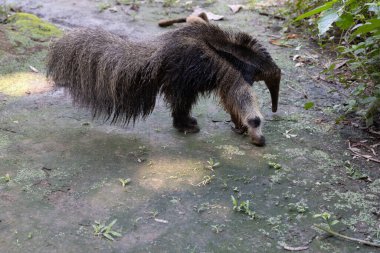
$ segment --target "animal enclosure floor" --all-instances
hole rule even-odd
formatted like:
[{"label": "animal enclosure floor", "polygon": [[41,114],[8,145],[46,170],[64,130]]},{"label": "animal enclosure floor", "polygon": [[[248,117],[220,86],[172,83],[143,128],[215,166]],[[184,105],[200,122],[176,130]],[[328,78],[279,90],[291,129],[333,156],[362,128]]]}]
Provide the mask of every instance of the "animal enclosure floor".
[{"label": "animal enclosure floor", "polygon": [[[170,114],[161,98],[150,117],[131,126],[110,125],[100,119],[92,121],[90,112],[74,107],[69,96],[46,81],[43,74],[30,71],[28,60],[27,70],[14,69],[0,76],[0,253],[27,252],[84,252],[280,252],[304,245],[306,252],[378,252],[376,248],[366,246],[327,236],[312,226],[323,222],[313,215],[329,212],[339,222],[333,229],[343,234],[365,240],[380,240],[380,179],[379,164],[359,157],[354,159],[348,148],[348,140],[352,143],[365,139],[373,142],[370,136],[351,126],[336,125],[336,106],[342,102],[342,95],[331,91],[335,88],[315,78],[321,70],[316,63],[295,68],[294,56],[310,54],[323,59],[305,37],[287,41],[289,47],[275,46],[268,41],[284,36],[281,21],[247,10],[232,14],[225,1],[217,1],[203,8],[225,17],[225,21],[213,21],[222,26],[251,33],[265,46],[283,71],[278,114],[272,114],[269,92],[263,83],[254,83],[253,88],[257,94],[266,121],[263,130],[268,144],[262,148],[251,145],[247,137],[235,134],[230,128],[229,116],[221,109],[216,98],[202,98],[194,109],[193,114],[198,120],[201,130],[198,134],[185,135],[177,132],[172,126]],[[185,16],[192,13],[179,6],[163,8],[161,3],[141,3],[138,12],[131,11],[129,5],[115,5],[117,13],[106,9],[100,12],[102,2],[86,0],[29,1],[9,1],[27,12],[35,14],[65,30],[80,26],[91,27],[98,26],[134,40],[146,39],[185,24],[180,24],[164,29],[157,26],[158,19]],[[117,219],[111,230],[121,234],[112,241],[93,232],[97,221],[107,225]],[[0,61],[5,49],[9,54],[35,56],[39,51],[13,52],[2,32],[0,24]],[[303,106],[311,100],[315,106],[306,111]],[[235,209],[231,195],[238,201]],[[34,62],[43,66],[43,62],[37,58]],[[373,151],[379,155],[380,149],[378,145]],[[250,206],[241,207],[242,202]]]}]

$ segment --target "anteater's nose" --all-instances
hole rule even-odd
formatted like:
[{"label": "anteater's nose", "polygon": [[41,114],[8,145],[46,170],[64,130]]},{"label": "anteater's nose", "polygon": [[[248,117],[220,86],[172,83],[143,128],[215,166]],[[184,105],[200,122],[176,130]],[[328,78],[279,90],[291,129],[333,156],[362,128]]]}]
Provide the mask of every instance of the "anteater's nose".
[{"label": "anteater's nose", "polygon": [[251,139],[252,143],[258,146],[264,146],[265,144],[265,137],[263,136],[258,137],[260,138],[253,138]]}]

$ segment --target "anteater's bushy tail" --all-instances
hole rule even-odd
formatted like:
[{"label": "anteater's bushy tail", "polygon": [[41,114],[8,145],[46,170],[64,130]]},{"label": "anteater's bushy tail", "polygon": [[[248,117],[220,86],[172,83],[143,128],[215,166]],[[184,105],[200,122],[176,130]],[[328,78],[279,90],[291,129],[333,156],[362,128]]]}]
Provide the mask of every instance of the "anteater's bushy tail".
[{"label": "anteater's bushy tail", "polygon": [[52,44],[48,56],[47,75],[51,77],[58,86],[67,88],[72,96],[75,103],[90,108],[95,116],[104,115],[113,122],[119,120],[125,123],[133,122],[139,117],[144,117],[151,113],[154,108],[157,94],[160,88],[160,84],[157,78],[159,64],[156,64],[154,55],[156,48],[149,44],[140,43],[136,44],[100,29],[79,29],[71,32]]}]

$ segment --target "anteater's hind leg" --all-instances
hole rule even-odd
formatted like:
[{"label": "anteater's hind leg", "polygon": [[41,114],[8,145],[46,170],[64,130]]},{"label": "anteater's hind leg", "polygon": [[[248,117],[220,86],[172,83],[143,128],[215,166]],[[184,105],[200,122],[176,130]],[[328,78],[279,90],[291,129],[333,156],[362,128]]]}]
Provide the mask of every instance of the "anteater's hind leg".
[{"label": "anteater's hind leg", "polygon": [[169,103],[171,104],[173,121],[173,126],[181,132],[188,133],[196,133],[200,131],[197,121],[194,117],[191,117],[191,110],[197,99],[197,96],[188,94],[186,97],[178,98],[173,98],[169,99]]}]

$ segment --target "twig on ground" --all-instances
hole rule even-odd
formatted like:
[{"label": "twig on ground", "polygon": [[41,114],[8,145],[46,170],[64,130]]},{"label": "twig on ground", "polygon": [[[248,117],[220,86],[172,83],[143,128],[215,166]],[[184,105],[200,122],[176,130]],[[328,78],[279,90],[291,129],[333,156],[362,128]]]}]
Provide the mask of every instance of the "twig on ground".
[{"label": "twig on ground", "polygon": [[308,94],[307,96],[306,92],[297,90],[289,85],[287,83],[287,87],[296,92],[302,95],[303,95],[304,98],[308,98]]},{"label": "twig on ground", "polygon": [[0,130],[13,133],[17,133],[17,132],[11,129],[5,128],[0,128]]},{"label": "twig on ground", "polygon": [[371,129],[367,130],[371,133],[378,135],[380,135],[380,132],[375,131]]},{"label": "twig on ground", "polygon": [[306,250],[310,247],[308,246],[292,247],[285,244],[284,243],[283,247],[285,250],[292,251],[301,251]]},{"label": "twig on ground", "polygon": [[360,154],[360,153],[354,150],[351,146],[351,144],[349,140],[348,142],[348,146],[349,144],[348,150],[349,150],[357,156],[361,157],[374,162],[380,163],[380,160],[376,159],[369,155]]},{"label": "twig on ground", "polygon": [[366,246],[380,247],[380,244],[375,243],[360,239],[346,236],[332,230],[326,227],[320,225],[314,224],[314,228],[315,227],[328,233],[334,236],[351,241],[360,243],[361,244],[368,245]]},{"label": "twig on ground", "polygon": [[277,19],[282,20],[286,20],[285,18],[277,15],[264,12],[259,12],[260,15],[266,16]]}]

